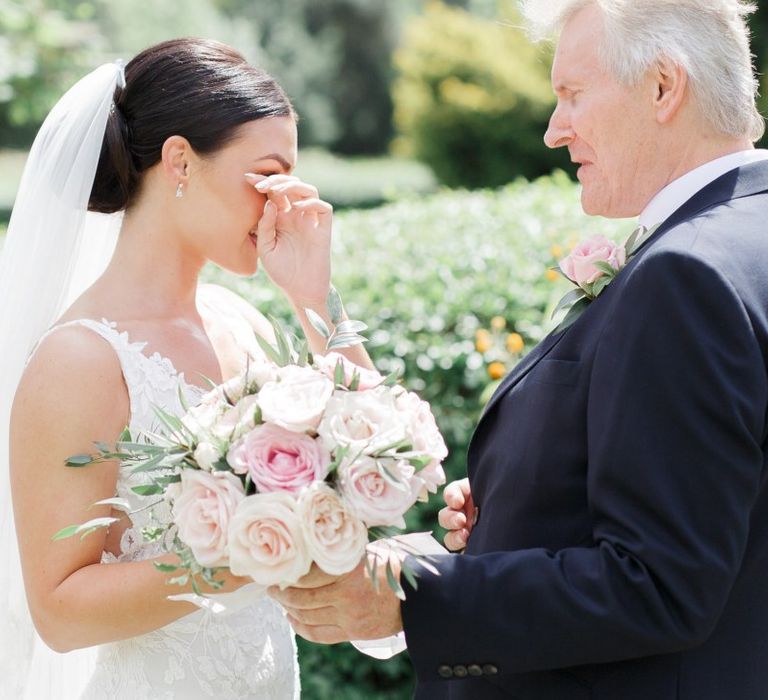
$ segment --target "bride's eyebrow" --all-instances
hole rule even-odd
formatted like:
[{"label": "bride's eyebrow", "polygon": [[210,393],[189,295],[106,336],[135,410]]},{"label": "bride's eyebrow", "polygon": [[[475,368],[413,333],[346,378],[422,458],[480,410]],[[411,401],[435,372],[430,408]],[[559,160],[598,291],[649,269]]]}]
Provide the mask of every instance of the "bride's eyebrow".
[{"label": "bride's eyebrow", "polygon": [[253,162],[258,162],[266,160],[273,160],[277,161],[286,172],[290,172],[294,166],[286,160],[280,154],[272,153],[258,158]]}]

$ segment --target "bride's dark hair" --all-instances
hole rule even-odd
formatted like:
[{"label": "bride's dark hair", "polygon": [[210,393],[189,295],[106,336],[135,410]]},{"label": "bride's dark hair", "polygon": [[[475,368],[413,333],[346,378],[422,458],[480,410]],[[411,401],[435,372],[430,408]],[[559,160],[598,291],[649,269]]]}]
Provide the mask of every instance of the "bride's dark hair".
[{"label": "bride's dark hair", "polygon": [[250,65],[241,54],[224,44],[211,40],[184,38],[161,43],[144,50],[125,66],[126,86],[115,90],[114,108],[109,116],[89,204],[90,211],[112,213],[128,207],[138,190],[142,173],[160,160],[162,147],[166,139],[174,135],[184,136],[199,155],[212,153],[226,145],[234,136],[238,127],[249,121],[276,116],[296,116],[290,101],[273,78],[263,71]]}]

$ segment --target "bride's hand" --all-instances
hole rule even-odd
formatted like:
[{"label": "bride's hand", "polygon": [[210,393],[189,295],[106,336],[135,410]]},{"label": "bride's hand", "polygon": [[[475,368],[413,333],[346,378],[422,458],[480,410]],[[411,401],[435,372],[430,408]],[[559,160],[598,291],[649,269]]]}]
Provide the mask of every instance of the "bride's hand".
[{"label": "bride's hand", "polygon": [[306,306],[325,303],[330,283],[330,249],[332,225],[332,206],[320,199],[316,188],[290,175],[255,176],[248,174],[246,178],[257,190],[268,198],[257,228],[257,248],[262,265],[272,281],[294,301]]},{"label": "bride's hand", "polygon": [[466,545],[468,538],[477,519],[478,510],[474,504],[470,489],[469,480],[465,478],[452,482],[444,489],[443,496],[447,506],[438,513],[438,520],[440,525],[449,530],[444,539],[446,548],[452,551],[462,550]]}]

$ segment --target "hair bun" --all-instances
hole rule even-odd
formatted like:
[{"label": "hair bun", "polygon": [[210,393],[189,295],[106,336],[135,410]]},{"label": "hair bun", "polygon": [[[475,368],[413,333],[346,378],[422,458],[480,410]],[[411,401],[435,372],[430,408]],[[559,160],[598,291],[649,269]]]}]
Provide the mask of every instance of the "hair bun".
[{"label": "hair bun", "polygon": [[[128,203],[138,177],[131,153],[130,144],[130,128],[120,108],[113,103],[108,118],[96,173],[89,201],[89,210],[104,213],[113,213],[124,209]],[[123,91],[118,89],[115,94]]]}]

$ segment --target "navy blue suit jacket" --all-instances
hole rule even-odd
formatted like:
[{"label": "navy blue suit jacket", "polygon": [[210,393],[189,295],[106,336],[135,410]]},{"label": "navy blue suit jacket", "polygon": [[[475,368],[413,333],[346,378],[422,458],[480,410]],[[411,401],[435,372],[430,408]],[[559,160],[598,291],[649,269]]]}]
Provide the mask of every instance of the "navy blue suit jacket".
[{"label": "navy blue suit jacket", "polygon": [[408,587],[402,610],[409,651],[418,675],[417,697],[479,699],[509,697],[525,700],[753,700],[768,698],[768,490],[765,484],[768,395],[768,162],[732,170],[698,193],[668,219],[573,326],[542,341],[503,382],[486,409],[469,447],[468,471],[479,517],[464,554],[439,558],[440,577],[421,569],[418,591]]}]

